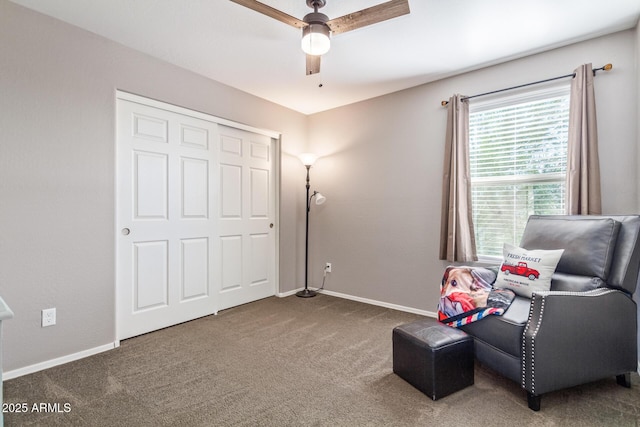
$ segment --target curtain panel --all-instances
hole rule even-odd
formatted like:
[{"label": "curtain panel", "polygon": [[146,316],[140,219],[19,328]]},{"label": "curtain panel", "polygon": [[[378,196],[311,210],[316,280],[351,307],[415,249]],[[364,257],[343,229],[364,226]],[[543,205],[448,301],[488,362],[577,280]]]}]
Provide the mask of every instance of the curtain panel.
[{"label": "curtain panel", "polygon": [[601,198],[600,175],[594,87],[594,77],[591,64],[586,64],[577,68],[571,85],[569,126],[568,137],[566,213],[586,215],[593,214],[601,214]]},{"label": "curtain panel", "polygon": [[462,95],[456,94],[449,99],[444,158],[441,222],[440,259],[452,262],[464,262],[477,261],[475,237],[472,217],[471,188],[469,160],[469,113],[468,102],[462,100]]}]

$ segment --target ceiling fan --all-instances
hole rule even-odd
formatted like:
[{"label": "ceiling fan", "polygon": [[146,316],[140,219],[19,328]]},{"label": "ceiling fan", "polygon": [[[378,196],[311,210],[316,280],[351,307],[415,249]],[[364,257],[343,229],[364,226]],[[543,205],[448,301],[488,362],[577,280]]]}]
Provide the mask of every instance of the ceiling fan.
[{"label": "ceiling fan", "polygon": [[306,4],[314,10],[302,19],[298,19],[281,11],[256,0],[230,0],[233,2],[297,28],[302,29],[303,35],[301,46],[306,55],[306,75],[316,74],[320,72],[320,57],[330,49],[330,33],[335,35],[387,20],[410,13],[408,0],[393,0],[336,18],[331,19],[324,14],[317,11],[326,5],[327,0],[306,0]]}]

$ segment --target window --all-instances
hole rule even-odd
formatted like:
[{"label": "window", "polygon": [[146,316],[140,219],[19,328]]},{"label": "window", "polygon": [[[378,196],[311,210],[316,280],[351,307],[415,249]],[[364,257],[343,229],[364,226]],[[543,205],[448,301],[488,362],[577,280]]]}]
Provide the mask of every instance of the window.
[{"label": "window", "polygon": [[470,102],[469,134],[472,205],[477,251],[480,257],[502,256],[503,243],[519,244],[528,217],[533,214],[564,214],[569,112],[569,86],[480,102]]}]

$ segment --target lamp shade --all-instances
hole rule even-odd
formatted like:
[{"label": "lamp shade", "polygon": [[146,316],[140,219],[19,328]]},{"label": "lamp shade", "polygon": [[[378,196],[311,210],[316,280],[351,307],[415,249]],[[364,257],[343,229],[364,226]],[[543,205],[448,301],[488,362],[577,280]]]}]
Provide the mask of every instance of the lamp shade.
[{"label": "lamp shade", "polygon": [[322,55],[328,52],[330,48],[330,30],[326,24],[311,24],[303,29],[303,36],[301,44],[302,50],[307,54],[317,56]]},{"label": "lamp shade", "polygon": [[316,205],[320,205],[325,203],[326,201],[326,197],[320,193],[316,193],[316,202],[315,200]]},{"label": "lamp shade", "polygon": [[313,153],[303,153],[298,156],[303,165],[308,166],[312,166],[315,162],[317,160],[318,156]]}]

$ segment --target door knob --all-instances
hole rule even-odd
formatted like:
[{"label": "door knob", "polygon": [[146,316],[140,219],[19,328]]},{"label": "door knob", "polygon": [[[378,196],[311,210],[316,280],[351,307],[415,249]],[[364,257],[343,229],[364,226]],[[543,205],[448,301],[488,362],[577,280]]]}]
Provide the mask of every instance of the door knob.
[{"label": "door knob", "polygon": [[123,228],[121,231],[122,235],[126,236],[130,234],[130,229],[128,228]]},{"label": "door knob", "polygon": [[269,227],[272,228],[274,227],[274,224],[272,223],[270,223]]}]

